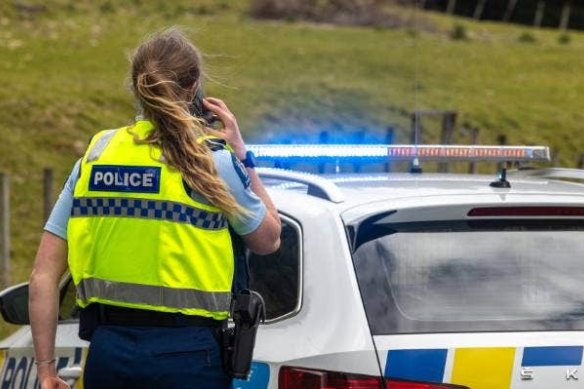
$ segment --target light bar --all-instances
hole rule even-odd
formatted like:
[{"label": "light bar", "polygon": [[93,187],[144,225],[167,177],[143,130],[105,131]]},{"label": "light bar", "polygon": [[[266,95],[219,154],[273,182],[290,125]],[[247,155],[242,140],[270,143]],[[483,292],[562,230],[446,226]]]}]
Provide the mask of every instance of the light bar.
[{"label": "light bar", "polygon": [[325,144],[303,145],[299,144],[283,145],[256,144],[247,146],[255,155],[258,160],[291,160],[308,162],[317,161],[328,161],[343,162],[343,160],[382,161],[402,160],[409,161],[414,159],[430,161],[468,161],[523,162],[550,161],[550,155],[549,148],[544,146],[476,146],[454,145],[363,145]]},{"label": "light bar", "polygon": [[335,159],[342,158],[381,158],[386,159],[388,156],[388,145],[378,144],[380,145],[337,145],[331,144],[327,145],[321,144],[315,144],[275,145],[268,144],[264,145],[248,145],[247,148],[255,153],[256,158],[265,159],[300,158],[331,158]]}]

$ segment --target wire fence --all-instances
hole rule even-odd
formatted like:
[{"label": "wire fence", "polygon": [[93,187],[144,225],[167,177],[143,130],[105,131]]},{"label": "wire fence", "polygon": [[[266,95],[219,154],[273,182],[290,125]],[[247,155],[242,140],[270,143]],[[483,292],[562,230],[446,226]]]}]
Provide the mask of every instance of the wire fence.
[{"label": "wire fence", "polygon": [[478,20],[490,20],[508,23],[517,23],[539,27],[557,28],[561,30],[566,30],[571,28],[580,30],[584,29],[584,6],[580,1],[564,0],[400,0],[405,4],[425,9],[430,9],[451,14],[469,17]]}]

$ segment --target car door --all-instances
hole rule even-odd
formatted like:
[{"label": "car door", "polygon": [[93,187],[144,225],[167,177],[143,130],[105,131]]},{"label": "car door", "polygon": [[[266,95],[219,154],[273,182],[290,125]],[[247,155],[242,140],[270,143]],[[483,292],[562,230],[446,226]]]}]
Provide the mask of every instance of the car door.
[{"label": "car door", "polygon": [[[280,211],[282,223],[281,248],[277,253],[268,256],[248,255],[250,288],[260,291],[267,302],[267,320],[259,329],[251,372],[247,380],[234,380],[233,389],[291,387],[280,385],[280,381],[294,376],[300,371],[307,375],[339,374],[350,377],[356,374],[380,377],[380,370],[358,289],[344,227],[339,215],[332,205],[322,200],[299,195],[273,196]],[[74,301],[75,291],[72,283],[64,285],[61,309],[62,315],[57,334],[58,371],[79,386],[88,344],[77,337],[77,322]],[[18,387],[23,383],[28,387],[37,387],[30,330],[27,325],[23,329],[19,340],[11,343],[7,350],[2,375],[6,387]]]},{"label": "car door", "polygon": [[[315,376],[320,383],[326,385],[325,376],[359,374],[380,377],[380,371],[357,285],[344,228],[337,211],[331,203],[309,196],[289,193],[272,195],[280,212],[282,223],[282,245],[277,253],[267,256],[250,255],[248,259],[252,289],[257,290],[265,297],[268,321],[260,326],[257,338],[251,375],[247,381],[235,381],[234,388],[240,389],[288,388],[303,387],[297,379],[312,380]],[[315,388],[336,386],[309,386]]]},{"label": "car door", "polygon": [[584,288],[581,276],[584,272],[583,252],[584,228],[582,201],[561,203],[558,198],[543,198],[541,203],[526,203],[524,198],[509,195],[504,206],[497,202],[477,204],[480,197],[475,196],[471,204],[448,207],[415,207],[372,215],[370,223],[359,227],[354,250],[354,262],[372,332],[388,388],[429,388],[517,389],[584,388],[581,370],[584,363]]},{"label": "car door", "polygon": [[[88,344],[77,337],[78,322],[75,301],[75,289],[70,277],[65,277],[61,285],[61,300],[56,337],[56,366],[59,376],[64,379],[73,387],[81,387],[82,367]],[[0,344],[0,388],[40,388],[34,363],[34,351],[32,345],[32,334],[28,325],[24,325]],[[28,324],[28,284],[21,284],[5,290],[0,294],[0,305],[4,319],[15,324]]]}]

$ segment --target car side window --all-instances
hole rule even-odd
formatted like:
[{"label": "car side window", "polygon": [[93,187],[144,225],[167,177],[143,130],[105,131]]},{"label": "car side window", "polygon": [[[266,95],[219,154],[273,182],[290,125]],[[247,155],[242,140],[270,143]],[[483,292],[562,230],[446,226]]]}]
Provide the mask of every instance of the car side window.
[{"label": "car side window", "polygon": [[282,319],[299,311],[301,303],[301,276],[302,254],[302,240],[301,229],[298,223],[287,217],[281,216],[282,227],[280,248],[277,252],[264,256],[249,253],[248,260],[250,279],[250,288],[260,293],[264,299],[266,307],[266,321]]}]

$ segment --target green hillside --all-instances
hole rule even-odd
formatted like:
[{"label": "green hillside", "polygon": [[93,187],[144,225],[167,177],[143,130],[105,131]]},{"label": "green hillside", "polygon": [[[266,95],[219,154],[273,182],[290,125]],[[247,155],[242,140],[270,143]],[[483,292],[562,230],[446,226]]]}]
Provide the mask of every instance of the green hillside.
[{"label": "green hillside", "polygon": [[[584,150],[582,96],[584,89],[583,61],[584,35],[573,33],[568,44],[558,43],[558,32],[458,20],[431,13],[418,14],[423,31],[357,28],[289,22],[259,21],[246,16],[247,1],[172,1],[172,6],[161,0],[105,1],[39,0],[0,3],[0,124],[0,170],[10,173],[12,181],[12,282],[27,280],[42,227],[42,168],[53,168],[60,185],[94,131],[128,124],[133,118],[133,101],[127,85],[127,55],[147,33],[174,24],[190,27],[195,42],[205,52],[207,63],[207,94],[224,98],[236,114],[248,140],[316,141],[319,131],[329,130],[335,142],[364,129],[368,140],[381,139],[387,125],[397,128],[397,142],[408,142],[409,112],[414,109],[457,109],[461,114],[460,120],[481,128],[481,142],[492,143],[499,134],[507,134],[510,143],[548,144],[558,151],[562,165],[573,167]],[[450,33],[455,24],[469,37],[465,40],[451,40]],[[426,142],[437,141],[438,132],[426,134]]]}]

